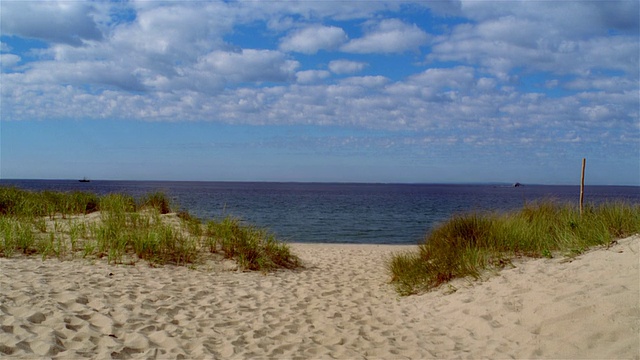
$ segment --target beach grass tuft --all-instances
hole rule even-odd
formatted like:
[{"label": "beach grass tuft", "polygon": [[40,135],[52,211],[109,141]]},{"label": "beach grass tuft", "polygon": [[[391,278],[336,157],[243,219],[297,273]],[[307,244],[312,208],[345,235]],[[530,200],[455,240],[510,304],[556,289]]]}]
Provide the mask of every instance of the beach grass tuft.
[{"label": "beach grass tuft", "polygon": [[[217,222],[212,220],[205,224],[185,211],[171,215],[172,206],[165,194],[158,192],[145,195],[138,200],[129,195],[116,193],[100,196],[90,193],[77,192],[67,193],[47,191],[31,192],[9,187],[0,187],[0,256],[10,257],[17,253],[28,255],[39,254],[42,258],[53,257],[63,259],[81,254],[83,258],[106,257],[110,264],[135,263],[139,258],[153,265],[171,264],[182,265],[192,265],[200,263],[206,254],[221,253],[226,257],[236,260],[240,269],[249,270],[270,271],[280,268],[294,268],[300,266],[300,260],[289,251],[289,247],[278,240],[265,229],[243,224],[238,220],[227,218]],[[100,211],[98,219],[89,220],[85,215]]]},{"label": "beach grass tuft", "polygon": [[6,215],[24,217],[39,217],[48,216],[52,218],[57,214],[64,216],[71,214],[85,214],[99,210],[98,207],[99,200],[98,196],[92,193],[78,191],[66,193],[49,191],[35,192],[24,191],[15,187],[0,187],[0,215]]},{"label": "beach grass tuft", "polygon": [[140,204],[140,208],[152,208],[158,210],[162,214],[167,214],[172,212],[172,206],[170,201],[164,193],[160,192],[152,192],[154,193],[147,194],[141,199]]},{"label": "beach grass tuft", "polygon": [[222,252],[226,258],[235,259],[241,268],[247,270],[258,270],[267,271],[279,268],[293,269],[301,266],[299,258],[291,253],[289,247],[276,239],[274,235],[265,229],[257,228],[253,226],[242,225],[239,219],[227,217],[220,221],[209,221],[206,225],[207,244],[211,252]]},{"label": "beach grass tuft", "polygon": [[548,200],[541,202],[525,205],[521,210],[507,213],[473,213],[456,215],[433,230],[419,246],[417,251],[396,254],[387,262],[387,267],[397,291],[402,295],[414,294],[430,290],[455,278],[469,277],[478,278],[486,269],[498,269],[510,264],[512,259],[518,257],[532,257],[575,256],[595,246],[608,245],[611,241],[640,232],[640,205],[618,202],[587,206],[581,215],[579,209],[568,204],[560,204]]}]

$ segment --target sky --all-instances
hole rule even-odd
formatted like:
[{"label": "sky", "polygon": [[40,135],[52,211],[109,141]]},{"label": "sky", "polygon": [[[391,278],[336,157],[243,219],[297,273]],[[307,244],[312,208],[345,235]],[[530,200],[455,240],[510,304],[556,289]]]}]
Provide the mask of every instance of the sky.
[{"label": "sky", "polygon": [[0,179],[55,179],[256,181],[424,183],[503,183],[580,184],[582,157],[587,159],[585,184],[640,185],[640,34],[638,1],[139,1],[0,1]]}]

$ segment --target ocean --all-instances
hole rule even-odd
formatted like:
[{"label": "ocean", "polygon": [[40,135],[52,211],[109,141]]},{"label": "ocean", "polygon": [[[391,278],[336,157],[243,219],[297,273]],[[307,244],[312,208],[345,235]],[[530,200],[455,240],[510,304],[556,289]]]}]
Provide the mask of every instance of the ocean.
[{"label": "ocean", "polygon": [[[292,242],[331,243],[397,244],[417,244],[435,226],[455,214],[476,211],[507,211],[521,208],[524,204],[549,199],[556,201],[578,203],[580,191],[579,186],[526,185],[518,187],[507,185],[394,184],[233,182],[116,181],[102,181],[80,182],[76,180],[8,180],[0,180],[0,186],[15,186],[25,190],[90,191],[101,195],[114,192],[125,193],[137,197],[150,192],[162,191],[180,208],[203,220],[218,219],[228,215],[239,218],[245,222],[270,229],[279,239]],[[595,204],[607,201],[625,201],[640,204],[640,187],[630,186],[585,186],[585,204]]]}]

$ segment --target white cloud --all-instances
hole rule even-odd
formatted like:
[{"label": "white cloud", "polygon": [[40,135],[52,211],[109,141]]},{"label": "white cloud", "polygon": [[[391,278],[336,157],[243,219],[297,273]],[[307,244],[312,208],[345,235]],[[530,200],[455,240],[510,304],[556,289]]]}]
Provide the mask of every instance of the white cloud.
[{"label": "white cloud", "polygon": [[470,67],[464,67],[449,68],[432,68],[410,77],[410,82],[419,86],[440,89],[466,89],[474,82],[474,69]]},{"label": "white cloud", "polygon": [[[432,50],[427,59],[431,61],[453,61],[482,66],[483,70],[507,82],[513,69],[523,68],[529,71],[542,71],[557,74],[588,74],[591,68],[603,68],[623,71],[633,74],[638,74],[638,54],[640,50],[637,39],[638,29],[638,1],[598,2],[493,2],[463,1],[459,16],[465,16],[476,21],[455,26],[452,30],[434,39]],[[617,36],[611,36],[612,31],[618,32]],[[634,16],[628,15],[635,10]]]},{"label": "white cloud", "polygon": [[550,89],[555,88],[558,86],[559,82],[559,80],[555,79],[551,80],[547,80],[544,85],[545,87]]},{"label": "white cloud", "polygon": [[363,76],[361,77],[351,77],[344,79],[340,81],[341,84],[350,85],[354,85],[363,87],[368,88],[380,87],[389,83],[389,79],[383,76]]},{"label": "white cloud", "polygon": [[[172,91],[157,91],[140,94],[107,89],[98,94],[90,94],[79,87],[28,82],[24,74],[3,74],[2,97],[11,101],[3,101],[3,119],[91,118],[124,119],[132,118],[161,121],[190,120],[206,120],[237,124],[275,125],[304,124],[347,126],[372,129],[409,131],[426,134],[435,139],[453,136],[458,139],[467,139],[469,146],[481,146],[489,141],[500,142],[501,146],[514,145],[548,148],[555,146],[553,140],[567,137],[570,132],[581,129],[581,139],[595,139],[608,130],[611,138],[626,142],[627,146],[637,146],[635,137],[622,137],[624,133],[638,132],[637,89],[616,95],[604,93],[581,93],[560,98],[550,98],[543,95],[518,92],[506,92],[478,84],[486,81],[490,86],[495,80],[475,81],[469,69],[462,67],[451,69],[431,69],[400,81],[392,82],[384,77],[351,77],[334,84],[288,85],[257,87],[216,88],[215,97],[191,84],[185,84],[183,89],[171,86]],[[214,70],[200,72],[201,80],[206,83]],[[303,76],[322,77],[319,73],[296,73],[299,81]],[[233,74],[233,67],[219,73]],[[186,74],[187,79],[199,78],[194,74]],[[536,140],[522,143],[523,138]],[[235,76],[252,77],[245,74]]]},{"label": "white cloud", "polygon": [[321,50],[335,50],[347,40],[347,34],[340,28],[332,26],[313,26],[300,30],[298,30],[290,34],[281,41],[280,49],[284,51],[291,51],[309,54],[314,54]]},{"label": "white cloud", "polygon": [[562,29],[562,36],[571,37],[591,36],[604,33],[610,30],[625,32],[629,34],[638,33],[639,19],[637,15],[640,10],[640,4],[636,1],[632,0],[616,1],[599,1],[587,2],[581,1],[543,2],[499,2],[462,0],[458,15],[469,18],[481,23],[507,17],[514,16],[521,19],[526,19],[539,24],[543,27]]},{"label": "white cloud", "polygon": [[[637,136],[625,135],[638,133],[638,50],[637,20],[624,14],[638,6],[628,2],[615,3],[610,10],[598,2],[461,2],[459,9],[440,3],[426,3],[470,21],[446,28],[434,39],[418,26],[395,19],[381,19],[399,4],[374,2],[371,10],[356,2],[215,2],[134,2],[117,5],[132,11],[132,16],[105,24],[105,16],[112,13],[92,3],[50,3],[55,18],[71,13],[70,26],[53,29],[35,22],[44,18],[42,9],[33,12],[34,18],[22,24],[4,23],[6,5],[3,1],[3,35],[8,28],[18,37],[34,36],[48,43],[48,48],[23,54],[3,43],[0,49],[16,53],[2,55],[2,66],[5,70],[19,62],[20,66],[2,73],[3,119],[96,118],[172,121],[179,120],[206,120],[238,124],[291,124],[347,126],[354,128],[407,131],[428,136],[430,143],[445,142],[487,146],[492,140],[503,145],[537,146],[536,142],[552,143],[556,139],[593,139],[604,133],[637,149]],[[404,51],[430,51],[426,63],[414,68]],[[385,53],[385,56],[354,55],[348,61],[343,54],[323,53],[316,57],[299,54],[314,54],[322,50],[339,50],[357,53]],[[347,43],[345,30],[364,22],[364,35]],[[532,74],[541,86],[534,90],[522,86],[522,80]],[[356,74],[366,68],[371,75],[332,79],[332,74]],[[246,43],[235,42],[235,37],[257,36]],[[554,88],[555,96],[545,95],[545,83]],[[447,67],[439,62],[453,62],[460,66]],[[406,68],[394,68],[400,59]],[[358,19],[343,24],[340,19]],[[57,9],[66,4],[70,11]]]},{"label": "white cloud", "polygon": [[[589,77],[580,78],[570,81],[564,84],[567,89],[578,90],[605,90],[611,92],[618,92],[626,90],[632,90],[640,88],[639,79],[633,79],[625,77],[615,76],[587,76]],[[557,79],[554,84],[557,86]]]},{"label": "white cloud", "polygon": [[14,67],[21,59],[21,57],[13,54],[0,54],[0,68],[8,69]]},{"label": "white cloud", "polygon": [[[55,86],[59,85],[68,86],[76,86],[79,88],[83,88],[87,91],[92,91],[102,87],[111,88],[116,88],[127,91],[140,91],[144,89],[139,77],[125,68],[119,66],[119,64],[108,61],[80,61],[68,63],[53,61],[43,61],[35,64],[31,63],[27,65],[22,66],[21,72],[11,74],[11,82],[16,86],[43,87],[43,92],[52,90],[49,86]],[[3,83],[3,87],[7,84]],[[57,96],[54,92],[53,96]]]},{"label": "white cloud", "polygon": [[340,74],[350,74],[358,72],[363,70],[367,65],[366,63],[341,59],[339,60],[334,60],[329,63],[329,68],[333,73]]},{"label": "white cloud", "polygon": [[488,90],[493,89],[495,88],[497,83],[495,79],[483,77],[478,79],[477,83],[477,87],[482,90]]},{"label": "white cloud", "polygon": [[236,14],[223,3],[215,2],[204,3],[194,2],[172,3],[162,6],[155,2],[143,2],[134,4],[146,6],[136,12],[135,22],[120,25],[113,29],[109,44],[105,45],[104,52],[106,56],[119,56],[126,53],[131,61],[141,62],[137,66],[151,67],[165,72],[178,64],[183,65],[196,62],[199,57],[214,50],[228,50],[229,46],[223,40],[224,35],[233,29]]},{"label": "white cloud", "polygon": [[596,105],[594,106],[584,106],[580,108],[580,112],[585,115],[592,120],[603,120],[609,118],[612,112],[606,105]]},{"label": "white cloud", "polygon": [[516,37],[510,40],[488,37],[481,33],[477,26],[464,25],[458,27],[451,36],[446,35],[438,37],[427,59],[431,61],[456,61],[481,66],[482,70],[507,81],[513,69],[520,68],[525,68],[529,71],[542,71],[557,74],[574,74],[583,75],[587,74],[594,68],[602,68],[633,73],[638,73],[637,61],[640,48],[636,39],[629,37],[600,37],[574,41],[543,39],[533,39],[528,42],[523,39]]},{"label": "white cloud", "polygon": [[327,78],[331,76],[330,72],[323,70],[308,70],[304,71],[300,71],[296,73],[297,82],[302,84],[313,83]]},{"label": "white cloud", "polygon": [[340,48],[345,52],[358,53],[400,53],[415,50],[426,43],[428,39],[428,35],[415,24],[410,25],[396,19],[384,19],[367,30],[364,37],[351,40]]},{"label": "white cloud", "polygon": [[97,10],[90,3],[62,1],[32,2],[8,1],[2,3],[2,9],[0,16],[1,32],[5,35],[12,35],[39,39],[59,43],[64,43],[76,46],[82,45],[84,40],[100,40],[104,37],[93,19],[93,13]]},{"label": "white cloud", "polygon": [[247,49],[238,52],[215,51],[204,56],[196,66],[198,70],[211,72],[219,75],[233,82],[263,82],[267,81],[278,82],[290,80],[295,77],[295,71],[299,66],[299,62],[287,59],[285,55],[279,51]]},{"label": "white cloud", "polygon": [[398,11],[400,7],[408,3],[421,7],[425,5],[419,2],[402,0],[394,1],[368,1],[364,7],[363,2],[359,1],[268,1],[238,0],[238,7],[244,13],[247,18],[258,19],[266,19],[270,21],[274,19],[279,19],[296,18],[300,21],[306,22],[327,19],[331,19],[341,21],[357,19],[366,19],[374,17],[381,12],[390,11]]}]

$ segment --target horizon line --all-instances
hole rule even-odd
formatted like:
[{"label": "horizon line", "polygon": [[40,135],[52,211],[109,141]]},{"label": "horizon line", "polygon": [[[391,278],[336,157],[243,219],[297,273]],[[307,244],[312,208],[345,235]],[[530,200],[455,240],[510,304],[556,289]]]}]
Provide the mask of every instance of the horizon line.
[{"label": "horizon line", "polygon": [[[190,182],[215,183],[262,183],[285,184],[336,184],[347,185],[351,184],[356,185],[495,185],[513,187],[517,184],[521,186],[580,186],[579,182],[575,184],[565,183],[537,183],[515,182],[485,181],[455,182],[392,182],[370,181],[302,181],[298,180],[294,181],[290,180],[180,180],[156,179],[152,180],[146,179],[94,179],[86,178],[92,182],[175,182],[177,183],[182,182],[186,183]],[[77,181],[82,180],[75,178],[0,178],[0,181]],[[640,184],[585,184],[585,186],[617,186],[640,187]]]}]

